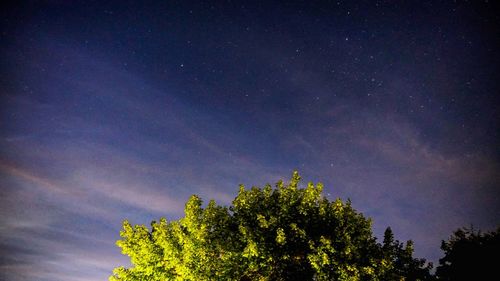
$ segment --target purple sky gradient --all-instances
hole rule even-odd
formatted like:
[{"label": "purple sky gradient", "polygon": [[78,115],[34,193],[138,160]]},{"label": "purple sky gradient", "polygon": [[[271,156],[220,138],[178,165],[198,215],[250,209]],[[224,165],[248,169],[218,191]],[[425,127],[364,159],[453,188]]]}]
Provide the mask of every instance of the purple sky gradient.
[{"label": "purple sky gradient", "polygon": [[21,281],[47,281],[106,280],[115,266],[129,263],[115,245],[123,219],[145,225],[163,216],[173,220],[182,216],[184,203],[192,193],[229,205],[241,184],[261,186],[291,177],[292,170],[299,170],[304,181],[324,182],[328,198],[351,198],[354,207],[373,219],[375,235],[380,236],[389,225],[399,240],[413,239],[417,256],[436,262],[441,255],[440,244],[456,228],[469,225],[489,231],[500,222],[498,130],[498,75],[494,67],[499,63],[498,40],[493,27],[498,18],[489,3],[434,4],[430,3],[395,5],[383,3],[277,5],[174,3],[161,1],[147,8],[135,3],[86,4],[51,1],[29,2],[2,10],[0,105],[0,280]]}]

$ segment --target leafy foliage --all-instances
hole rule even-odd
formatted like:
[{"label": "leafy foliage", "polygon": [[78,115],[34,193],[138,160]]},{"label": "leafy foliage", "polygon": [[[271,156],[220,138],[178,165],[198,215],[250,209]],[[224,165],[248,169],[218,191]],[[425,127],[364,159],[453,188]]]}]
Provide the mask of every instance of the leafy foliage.
[{"label": "leafy foliage", "polygon": [[382,280],[402,280],[411,281],[422,280],[420,281],[429,280],[434,280],[434,278],[430,272],[433,267],[431,263],[426,263],[425,259],[421,259],[413,258],[413,243],[411,240],[406,242],[406,245],[394,239],[393,233],[390,227],[385,230],[382,248],[382,254],[386,260],[390,260],[390,268],[384,274]]},{"label": "leafy foliage", "polygon": [[126,220],[120,234],[122,238],[116,244],[131,258],[132,268],[119,267],[115,269],[110,281],[164,280],[331,280],[426,280],[430,268],[424,266],[425,261],[412,258],[412,245],[408,242],[404,250],[399,242],[393,240],[391,231],[383,245],[378,244],[371,231],[371,221],[352,208],[350,201],[344,202],[339,199],[331,201],[322,196],[323,185],[310,183],[304,188],[298,188],[300,177],[295,171],[288,185],[279,180],[274,189],[269,184],[262,188],[253,187],[249,190],[242,186],[230,207],[218,206],[213,200],[203,209],[201,199],[194,195],[186,203],[185,216],[179,220],[169,222],[163,218],[158,222],[152,222],[150,231],[144,225],[132,226]]},{"label": "leafy foliage", "polygon": [[436,275],[439,280],[491,280],[494,276],[498,276],[497,272],[499,263],[496,257],[500,251],[500,227],[494,232],[486,233],[476,232],[472,229],[463,228],[455,231],[448,241],[443,241],[441,247],[445,254],[445,256],[439,260],[440,264],[437,268]]}]

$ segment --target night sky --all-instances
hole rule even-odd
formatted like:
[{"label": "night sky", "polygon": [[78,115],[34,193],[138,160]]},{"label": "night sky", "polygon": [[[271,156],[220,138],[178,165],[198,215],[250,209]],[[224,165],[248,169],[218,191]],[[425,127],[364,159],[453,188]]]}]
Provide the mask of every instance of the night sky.
[{"label": "night sky", "polygon": [[493,230],[500,222],[499,95],[499,17],[495,3],[453,1],[376,1],[284,4],[231,2],[199,3],[160,1],[155,3],[52,1],[27,1],[23,4],[2,4],[0,15],[0,281],[105,281],[115,266],[129,264],[116,245],[123,218],[135,224],[147,224],[163,216],[173,220],[182,217],[184,203],[192,193],[228,205],[237,194],[238,184],[261,186],[288,178],[297,169],[305,181],[324,182],[326,197],[351,199],[355,208],[373,219],[374,234],[380,237],[386,226],[391,226],[398,240],[414,239],[416,255],[436,262],[441,257],[440,242],[458,227],[473,225],[476,229]]}]

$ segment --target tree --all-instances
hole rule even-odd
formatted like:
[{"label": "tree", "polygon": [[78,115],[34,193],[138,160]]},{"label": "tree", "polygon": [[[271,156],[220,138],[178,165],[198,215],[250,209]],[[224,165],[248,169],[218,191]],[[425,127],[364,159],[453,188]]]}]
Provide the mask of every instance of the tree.
[{"label": "tree", "polygon": [[413,258],[413,243],[411,240],[407,241],[405,245],[394,239],[393,230],[389,227],[385,230],[382,248],[382,254],[384,258],[390,262],[390,267],[384,274],[382,280],[399,280],[414,281],[419,280],[423,281],[428,280],[434,280],[434,276],[431,275],[432,263],[427,263],[425,259]]},{"label": "tree", "polygon": [[436,271],[437,280],[491,280],[492,276],[498,276],[498,266],[500,265],[497,258],[500,251],[500,228],[493,232],[485,233],[477,232],[471,227],[470,229],[466,228],[457,229],[447,241],[442,241],[441,249],[444,251],[445,256],[439,260],[439,265]]},{"label": "tree", "polygon": [[[201,198],[193,195],[186,204],[184,218],[169,222],[163,218],[158,222],[152,222],[150,230],[143,225],[133,226],[126,220],[120,234],[122,238],[116,244],[131,258],[132,268],[118,267],[114,271],[110,281],[162,280],[354,280],[397,280],[384,278],[394,271],[399,281],[416,268],[426,270],[413,258],[411,244],[401,251],[399,242],[377,243],[371,231],[371,221],[353,209],[349,200],[345,202],[339,199],[331,201],[322,196],[323,185],[310,183],[304,188],[298,188],[300,177],[295,171],[288,185],[279,180],[274,189],[269,184],[262,188],[253,187],[249,190],[240,185],[239,193],[230,207],[218,206],[212,199],[204,209]],[[388,251],[385,247],[393,247]]]}]

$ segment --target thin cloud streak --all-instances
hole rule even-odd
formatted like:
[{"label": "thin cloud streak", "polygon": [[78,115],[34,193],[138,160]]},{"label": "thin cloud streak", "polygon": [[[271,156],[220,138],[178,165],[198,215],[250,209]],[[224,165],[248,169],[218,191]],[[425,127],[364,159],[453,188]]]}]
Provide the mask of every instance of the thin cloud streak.
[{"label": "thin cloud streak", "polygon": [[[35,249],[36,255],[25,255],[20,251],[14,255],[15,260],[5,260],[0,265],[3,270],[11,272],[19,279],[62,280],[79,280],[84,273],[89,280],[101,280],[111,274],[111,269],[124,261],[114,243],[122,220],[128,218],[133,222],[146,224],[160,216],[176,218],[182,215],[184,203],[190,194],[201,194],[206,201],[213,198],[223,203],[229,203],[232,199],[238,183],[262,184],[261,178],[267,180],[265,169],[248,156],[226,153],[221,146],[192,129],[189,123],[192,118],[188,109],[170,107],[165,118],[176,116],[175,122],[159,122],[157,129],[167,132],[161,141],[145,136],[129,139],[131,150],[101,141],[106,138],[117,139],[132,132],[115,127],[112,123],[75,116],[68,118],[55,118],[53,122],[58,129],[48,135],[44,126],[38,126],[36,120],[28,125],[33,130],[16,132],[17,137],[6,136],[2,141],[9,149],[3,150],[0,170],[7,175],[12,184],[4,188],[11,190],[21,187],[23,194],[31,193],[30,198],[12,191],[8,202],[9,209],[16,209],[15,201],[22,197],[27,207],[23,213],[4,221],[0,234],[3,240],[18,244],[24,250]],[[115,93],[127,88],[128,92],[117,99],[113,96],[113,108],[129,112],[144,123],[149,121],[151,114],[159,116],[164,109],[136,98],[133,90],[145,83],[126,75],[112,83],[88,85],[89,81],[76,83],[77,76],[67,81],[62,73],[55,75],[52,79],[63,79],[63,83],[75,92],[90,90],[106,97],[106,93]],[[37,115],[44,115],[57,109],[56,105],[32,101],[16,95],[9,100],[14,106],[27,107]],[[211,158],[203,168],[189,169],[199,150]],[[98,73],[120,73],[117,69],[109,68],[104,64],[96,64]],[[218,186],[208,187],[207,182],[221,171],[225,175],[232,175],[230,180],[221,175],[217,177]],[[94,263],[82,257],[95,255],[96,242],[103,253]],[[83,228],[88,234],[75,240],[75,234]],[[74,55],[76,65],[88,63]],[[109,225],[107,231],[99,230],[99,224]],[[75,271],[60,269],[61,263],[66,268],[80,268]],[[27,265],[17,265],[16,260],[25,260]],[[37,261],[39,256],[44,256],[44,264]],[[78,221],[88,221],[87,226],[82,226]],[[179,189],[179,185],[185,186],[185,191]],[[121,262],[105,262],[114,259]],[[44,220],[38,219],[42,212]],[[132,126],[133,131],[141,128]],[[104,237],[112,238],[104,242]],[[151,158],[156,159],[152,164]]]},{"label": "thin cloud streak", "polygon": [[[182,216],[183,204],[191,194],[199,194],[205,202],[213,198],[220,204],[229,204],[237,194],[238,184],[261,186],[282,179],[287,180],[296,168],[305,180],[323,181],[327,197],[351,198],[356,208],[374,219],[374,232],[380,236],[387,225],[394,229],[398,239],[415,239],[417,256],[437,258],[440,242],[455,228],[473,223],[484,230],[498,221],[499,164],[492,141],[496,136],[491,116],[496,116],[493,80],[492,54],[485,50],[493,42],[485,37],[477,44],[462,44],[464,40],[474,40],[470,18],[458,23],[447,13],[453,5],[437,5],[445,33],[435,33],[434,17],[419,9],[402,25],[398,17],[379,17],[382,7],[345,14],[346,3],[327,11],[328,16],[307,5],[297,14],[292,6],[267,5],[237,11],[241,17],[225,14],[230,8],[196,10],[188,3],[167,8],[163,5],[122,9],[122,5],[86,5],[79,7],[47,3],[7,15],[6,45],[2,47],[2,90],[0,145],[0,232],[1,248],[12,254],[0,261],[0,279],[18,281],[105,280],[115,265],[127,263],[115,245],[123,219],[146,225],[162,216],[172,220]],[[415,15],[430,20],[422,26],[407,25]],[[213,11],[227,16],[213,18]],[[136,17],[138,11],[152,17]],[[357,18],[366,25],[350,22]],[[280,23],[289,22],[285,30]]]},{"label": "thin cloud streak", "polygon": [[[283,143],[284,148],[291,151],[307,151],[309,156],[303,160],[306,166],[298,168],[306,175],[324,182],[326,192],[353,200],[355,207],[374,219],[375,234],[381,236],[386,226],[391,226],[402,240],[413,238],[416,242],[416,250],[418,255],[427,257],[436,263],[439,256],[436,252],[441,239],[445,239],[456,228],[473,223],[480,228],[488,228],[495,220],[495,212],[482,208],[483,204],[491,206],[500,205],[499,198],[492,187],[500,185],[497,162],[487,155],[478,152],[474,154],[444,152],[442,147],[432,147],[425,138],[424,134],[406,118],[401,115],[364,111],[363,115],[357,114],[356,105],[350,104],[336,107],[323,115],[330,116],[332,124],[331,129],[327,126],[320,132],[309,132],[306,128],[300,137],[288,137]],[[423,220],[428,222],[424,225],[420,225],[413,222]],[[483,219],[471,221],[479,216]],[[307,164],[314,161],[315,165]]]}]

